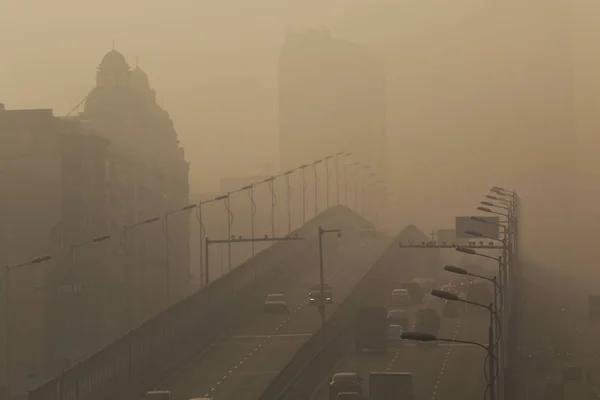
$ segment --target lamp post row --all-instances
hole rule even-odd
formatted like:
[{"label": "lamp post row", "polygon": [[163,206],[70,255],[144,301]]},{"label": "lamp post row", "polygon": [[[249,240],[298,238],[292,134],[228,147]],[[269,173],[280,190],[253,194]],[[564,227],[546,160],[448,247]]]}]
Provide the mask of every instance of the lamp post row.
[{"label": "lamp post row", "polygon": [[[307,220],[307,203],[306,194],[308,185],[306,179],[306,168],[312,165],[314,173],[315,216],[319,213],[318,172],[318,164],[325,163],[326,193],[326,205],[330,207],[330,177],[329,162],[334,157],[335,167],[336,204],[340,205],[339,156],[352,156],[352,153],[340,152],[309,164],[305,164],[293,169],[205,201],[201,201],[164,213],[163,229],[165,237],[165,285],[166,307],[171,306],[171,278],[170,257],[172,240],[169,235],[169,218],[176,214],[195,209],[200,231],[199,238],[201,280],[203,284],[207,284],[207,277],[204,276],[206,228],[204,224],[202,212],[203,206],[209,203],[223,200],[227,213],[227,231],[230,238],[233,221],[233,214],[230,207],[230,196],[236,192],[247,191],[250,205],[251,239],[255,239],[255,217],[257,206],[254,197],[254,188],[263,183],[268,183],[271,193],[271,235],[275,238],[275,215],[276,197],[274,183],[277,178],[284,177],[287,187],[287,196],[288,232],[292,231],[291,210],[291,201],[292,189],[289,176],[298,171],[301,173],[302,185],[302,224]],[[6,319],[5,324],[5,391],[10,392],[11,342],[11,304],[10,273],[16,269],[42,263],[54,258],[49,255],[37,257],[18,265],[6,266],[0,279],[0,284],[4,281]],[[131,326],[133,322],[133,303],[131,293],[133,276],[129,258],[128,246],[129,232],[134,229],[160,221],[160,217],[156,216],[124,226],[118,234],[121,236],[124,262],[124,274],[126,287],[127,305],[125,309],[125,324]],[[115,235],[102,235],[89,240],[69,245],[67,262],[70,282],[66,290],[73,294],[84,291],[84,285],[75,267],[75,259],[76,249],[92,244],[107,241]],[[344,201],[348,206],[348,168],[354,172],[354,208],[358,210],[358,188],[360,167],[367,171],[371,166],[355,161],[343,165]],[[75,313],[71,313],[70,325],[73,330],[80,322]],[[363,196],[362,213],[364,216],[367,187],[363,176]],[[227,240],[229,271],[232,267],[231,241]],[[255,240],[250,240],[252,247],[252,255],[255,255]],[[371,174],[372,179],[376,174]]]},{"label": "lamp post row", "polygon": [[[512,288],[516,273],[511,270],[518,267],[518,196],[516,192],[494,186],[490,191],[494,194],[486,195],[487,199],[493,200],[500,204],[493,203],[486,200],[481,202],[482,206],[477,206],[478,210],[502,216],[507,220],[496,223],[484,218],[474,216],[470,218],[480,223],[496,225],[503,229],[502,240],[473,230],[466,230],[465,233],[471,236],[493,240],[502,242],[500,246],[490,244],[472,247],[448,245],[444,243],[440,245],[426,243],[418,245],[400,243],[400,247],[441,248],[453,248],[457,251],[490,259],[498,262],[499,283],[496,276],[488,277],[472,273],[463,268],[448,265],[443,268],[447,271],[458,274],[471,276],[486,280],[492,283],[494,292],[492,303],[488,305],[470,301],[460,298],[455,294],[433,289],[431,295],[451,301],[458,301],[485,308],[490,312],[490,323],[488,331],[488,344],[484,345],[477,342],[443,338],[420,332],[404,332],[401,337],[408,340],[427,341],[442,341],[472,344],[480,347],[487,351],[488,386],[486,390],[491,400],[504,399],[505,387],[505,379],[504,375],[507,355],[507,336],[501,331],[506,331],[512,306]],[[502,254],[496,257],[480,253],[475,249],[502,249]],[[506,213],[495,211],[499,208],[506,211]],[[497,386],[496,379],[501,380]]]},{"label": "lamp post row", "polygon": [[[251,232],[250,239],[255,238],[255,225],[256,203],[253,195],[256,187],[262,184],[267,184],[271,195],[270,210],[271,237],[276,237],[276,223],[275,210],[277,203],[277,197],[275,189],[275,183],[278,178],[283,178],[286,185],[287,221],[288,233],[292,232],[292,186],[289,180],[292,174],[299,172],[302,181],[301,186],[302,210],[302,224],[306,223],[307,217],[307,190],[308,186],[306,173],[306,169],[311,167],[313,171],[314,216],[319,214],[319,180],[318,166],[324,163],[325,171],[326,189],[325,198],[327,209],[331,204],[330,190],[331,182],[330,162],[333,158],[335,165],[335,176],[336,204],[340,205],[340,173],[343,173],[344,193],[344,202],[348,206],[348,179],[347,174],[349,170],[354,173],[353,185],[354,189],[354,208],[358,210],[359,178],[361,169],[371,174],[363,174],[362,190],[363,194],[362,214],[365,215],[366,209],[366,201],[369,190],[374,189],[368,186],[367,178],[370,178],[372,184],[383,184],[384,180],[376,180],[377,174],[370,171],[370,166],[357,161],[349,163],[344,163],[342,172],[340,170],[339,157],[351,156],[352,153],[340,152],[315,161],[267,178],[219,196],[198,203],[197,217],[200,228],[200,258],[201,283],[204,287],[208,283],[206,277],[206,267],[207,260],[205,243],[206,239],[206,228],[202,217],[203,205],[224,200],[228,215],[227,226],[228,237],[232,238],[232,228],[233,216],[229,205],[230,197],[234,193],[246,191],[250,202],[250,224]],[[232,268],[231,242],[223,242],[228,244],[228,262],[229,272]],[[252,248],[252,255],[255,255],[255,241],[250,241]]]}]

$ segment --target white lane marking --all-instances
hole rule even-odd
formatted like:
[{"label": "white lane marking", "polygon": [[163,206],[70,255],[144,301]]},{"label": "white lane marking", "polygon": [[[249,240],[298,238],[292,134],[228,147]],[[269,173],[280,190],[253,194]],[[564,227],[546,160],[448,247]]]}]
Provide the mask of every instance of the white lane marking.
[{"label": "white lane marking", "polygon": [[[251,356],[253,356],[267,341],[273,337],[282,336],[284,335],[276,335],[277,332],[286,325],[286,323],[290,321],[293,315],[299,312],[302,308],[308,304],[308,301],[305,300],[292,311],[290,315],[282,321],[280,325],[275,328],[273,333],[269,335],[264,335],[264,340],[260,343],[246,356],[237,364],[240,365]],[[227,374],[223,376],[221,380],[217,382],[216,386],[212,387],[204,396],[205,397],[213,396],[216,391],[218,386],[225,380],[234,374],[230,370]],[[342,269],[341,267],[347,263],[343,262],[327,276],[327,280],[331,280],[331,278],[335,277]],[[239,372],[235,375],[241,375]],[[312,334],[308,335],[312,337]]]},{"label": "white lane marking", "polygon": [[[442,365],[438,374],[431,396],[431,400],[435,400],[437,395],[438,390],[443,376],[445,372],[448,361],[452,353],[453,348],[459,343],[447,343],[455,346],[448,346],[448,350],[447,350],[443,360]],[[452,335],[452,339],[455,340],[458,336],[460,332],[461,321],[459,320]]]},{"label": "white lane marking", "polygon": [[400,353],[399,349],[395,354],[391,361],[390,362],[387,366],[386,368],[386,372],[388,372],[392,370],[394,365],[400,354]]},{"label": "white lane marking", "polygon": [[262,375],[276,375],[280,373],[280,371],[257,371],[255,372],[241,372],[234,374],[237,376],[243,376]]},{"label": "white lane marking", "polygon": [[[311,333],[299,333],[297,334],[287,334],[265,335],[249,335],[231,336],[230,339],[252,339],[261,338],[268,339],[272,338],[297,337],[310,337],[314,335]],[[268,340],[263,340],[262,343],[264,343]]]}]

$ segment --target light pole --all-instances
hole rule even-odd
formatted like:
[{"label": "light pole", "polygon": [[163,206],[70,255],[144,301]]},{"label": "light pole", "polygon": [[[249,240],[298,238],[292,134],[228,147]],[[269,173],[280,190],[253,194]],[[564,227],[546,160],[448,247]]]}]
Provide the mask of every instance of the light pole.
[{"label": "light pole", "polygon": [[199,201],[197,208],[196,216],[199,224],[199,247],[200,269],[200,275],[201,285],[203,285],[205,280],[203,276],[204,266],[204,243],[205,227],[203,222],[203,218],[202,209],[203,205],[213,202],[223,200],[228,196],[226,195],[222,195],[205,201]]},{"label": "light pole", "polygon": [[315,218],[318,214],[318,182],[319,184],[317,165],[321,163],[324,160],[317,160],[312,163],[314,175],[314,196],[315,214]]},{"label": "light pole", "polygon": [[296,170],[290,170],[283,173],[286,184],[287,201],[287,209],[288,229],[288,233],[291,233],[292,228],[291,219],[291,202],[292,188],[290,182],[290,174],[294,172]]},{"label": "light pole", "polygon": [[302,178],[302,208],[303,222],[303,226],[306,222],[306,192],[307,184],[305,174],[305,168],[309,165],[305,164],[301,166],[300,166]]},{"label": "light pole", "polygon": [[[124,269],[125,281],[125,299],[126,303],[124,310],[126,314],[124,324],[126,329],[134,324],[132,322],[133,316],[134,301],[132,298],[133,282],[133,276],[129,258],[128,247],[128,233],[131,229],[156,222],[161,218],[158,217],[154,217],[129,225],[124,226],[122,230],[123,240]],[[137,303],[137,298],[135,302]]]},{"label": "light pole", "polygon": [[72,326],[71,333],[74,333],[73,341],[77,347],[76,350],[78,352],[83,338],[87,332],[81,332],[75,328],[78,325],[85,329],[86,325],[84,325],[89,313],[78,313],[81,309],[80,307],[84,307],[84,301],[83,299],[79,302],[79,308],[76,304],[75,294],[79,292],[84,295],[84,285],[82,276],[76,278],[76,273],[74,265],[74,260],[75,250],[80,247],[90,244],[102,242],[110,239],[110,235],[102,235],[87,241],[69,245],[69,272],[71,283],[72,304],[73,304],[70,321]]},{"label": "light pole", "polygon": [[[465,233],[475,237],[481,237],[502,242],[502,253],[499,257],[495,257],[479,253],[471,248],[458,246],[456,250],[465,254],[474,255],[493,260],[498,262],[498,269],[500,276],[501,284],[498,285],[495,275],[492,281],[494,285],[494,310],[497,316],[502,309],[502,321],[506,323],[505,301],[506,297],[504,290],[511,292],[506,280],[507,270],[508,266],[504,257],[506,249],[506,241],[484,235],[478,232],[470,230],[466,230]],[[505,351],[504,340],[500,341],[501,333],[501,325],[499,322],[497,329],[497,344],[500,343],[502,357],[499,357],[501,368],[501,378],[504,370],[504,357]],[[483,279],[490,280],[489,278],[478,276]],[[498,387],[503,388],[503,384]],[[500,306],[497,305],[499,301]]]},{"label": "light pole", "polygon": [[[353,167],[357,166],[360,162],[357,161],[350,164],[344,164],[343,170],[344,180],[344,191],[345,205],[349,207],[348,196],[348,173],[347,171],[348,167]],[[357,206],[356,201],[356,169],[352,168],[351,169],[354,173],[354,208],[356,209]]]},{"label": "light pole", "polygon": [[[494,295],[493,308],[495,313],[498,314],[502,308],[502,305],[498,305],[499,301],[497,300],[502,297],[502,288],[498,283],[495,275],[492,278],[485,276],[472,273],[465,269],[460,267],[450,265],[446,265],[443,269],[456,274],[470,276],[482,279],[488,281],[492,283],[494,287]],[[496,339],[495,341],[497,345],[501,333],[499,328],[496,334]]]},{"label": "light pole", "polygon": [[374,182],[375,188],[374,186],[375,202],[374,207],[375,211],[374,216],[374,220],[375,224],[379,223],[379,210],[381,206],[381,202],[384,200],[384,196],[381,194],[385,192],[385,185],[380,191],[379,185],[383,185],[385,184],[385,180],[381,179],[379,179]]},{"label": "light pole", "polygon": [[493,308],[493,304],[487,305],[463,299],[454,294],[439,290],[432,290],[430,295],[451,301],[458,301],[487,309],[490,315],[490,324],[488,332],[488,345],[486,349],[488,354],[489,387],[490,395],[490,400],[496,400],[496,395],[495,375],[496,365],[494,327],[494,320],[498,318]]},{"label": "light pole", "polygon": [[[231,211],[230,202],[230,193],[228,192],[225,196],[224,200],[224,204],[227,214],[227,229],[228,235],[227,233],[228,238],[231,238],[231,231],[233,220],[233,215]],[[229,243],[227,244],[228,252],[228,271],[231,272],[232,265],[232,261],[231,244]]]},{"label": "light pole", "polygon": [[199,204],[189,204],[179,209],[171,211],[167,211],[164,216],[165,248],[165,258],[166,298],[166,307],[169,307],[171,304],[171,300],[170,265],[170,252],[169,223],[169,216],[193,209],[197,208]]},{"label": "light pole", "polygon": [[363,168],[365,173],[361,175],[362,187],[362,216],[365,217],[366,211],[366,202],[368,186],[367,183],[367,174],[366,172],[370,170],[371,166],[369,165],[363,165]]},{"label": "light pole", "polygon": [[320,277],[320,298],[319,311],[321,314],[322,325],[322,329],[326,328],[325,327],[326,318],[324,284],[324,273],[322,239],[323,234],[334,233],[341,237],[341,229],[323,229],[320,225],[318,228],[318,237],[319,255]]},{"label": "light pole", "polygon": [[[251,234],[251,238],[254,239],[254,220],[256,212],[256,204],[254,200],[254,185],[251,184],[243,187],[239,190],[247,190],[248,195],[250,202],[250,216]],[[255,248],[254,241],[251,242],[252,252],[252,256],[256,255],[255,254]]]},{"label": "light pole", "polygon": [[275,214],[276,198],[274,185],[275,177],[273,176],[264,180],[263,182],[268,182],[271,193],[271,223],[272,237],[275,237]]},{"label": "light pole", "polygon": [[330,179],[329,160],[334,156],[329,156],[325,157],[325,162],[326,182],[326,210],[329,209],[330,205],[330,182],[329,177]]},{"label": "light pole", "polygon": [[52,256],[46,255],[44,256],[40,256],[23,263],[11,266],[5,266],[3,277],[5,281],[5,307],[6,311],[5,326],[5,387],[7,398],[10,398],[11,390],[11,351],[10,353],[12,343],[11,338],[12,331],[11,318],[12,309],[11,305],[10,280],[10,274],[13,270],[28,266],[45,262],[52,259]]},{"label": "light pole", "polygon": [[[493,364],[493,349],[491,343],[486,346],[480,343],[473,341],[454,339],[438,337],[427,333],[421,332],[406,331],[401,334],[401,339],[408,340],[428,342],[435,341],[473,345],[481,348],[487,353],[488,357],[488,365],[490,365],[490,359]],[[490,382],[487,386],[491,388],[492,383]],[[495,395],[491,395],[491,399],[495,399]],[[490,394],[492,391],[490,388]],[[484,396],[485,398],[485,391]]]}]

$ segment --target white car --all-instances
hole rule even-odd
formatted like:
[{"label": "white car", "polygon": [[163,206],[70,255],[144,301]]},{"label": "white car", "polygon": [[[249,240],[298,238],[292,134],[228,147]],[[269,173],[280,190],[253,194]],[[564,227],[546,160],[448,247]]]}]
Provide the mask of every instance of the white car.
[{"label": "white car", "polygon": [[411,302],[411,297],[409,293],[406,289],[394,289],[392,292],[392,304],[396,306],[402,306],[409,305]]},{"label": "white car", "polygon": [[282,294],[269,294],[266,299],[264,303],[264,313],[272,313],[277,314],[284,313],[288,313],[287,303],[285,301],[285,296]]}]

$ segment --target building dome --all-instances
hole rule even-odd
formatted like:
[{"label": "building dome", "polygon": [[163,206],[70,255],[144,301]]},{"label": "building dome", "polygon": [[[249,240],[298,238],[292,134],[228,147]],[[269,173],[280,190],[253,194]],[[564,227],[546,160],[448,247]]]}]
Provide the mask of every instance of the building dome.
[{"label": "building dome", "polygon": [[128,69],[129,67],[123,55],[117,51],[113,49],[104,56],[100,65],[102,67],[106,67],[112,69]]},{"label": "building dome", "polygon": [[148,88],[150,85],[148,76],[139,66],[137,67],[131,71],[130,78],[131,85],[137,88]]}]

